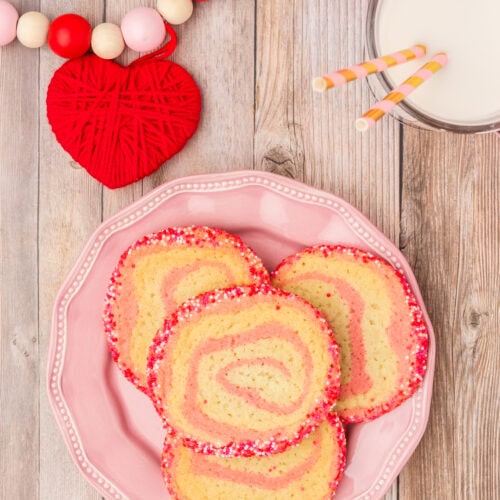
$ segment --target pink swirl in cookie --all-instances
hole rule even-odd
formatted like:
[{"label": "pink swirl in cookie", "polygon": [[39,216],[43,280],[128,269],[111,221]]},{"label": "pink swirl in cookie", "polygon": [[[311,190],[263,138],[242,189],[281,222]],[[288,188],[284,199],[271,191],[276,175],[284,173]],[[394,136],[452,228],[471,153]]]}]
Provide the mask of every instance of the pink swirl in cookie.
[{"label": "pink swirl in cookie", "polygon": [[[313,366],[311,355],[306,346],[294,332],[284,328],[278,323],[268,323],[255,328],[249,331],[219,339],[208,339],[201,342],[193,352],[189,362],[187,379],[192,381],[186,392],[183,409],[185,418],[199,429],[208,431],[216,439],[222,439],[230,433],[234,439],[242,440],[249,439],[256,440],[265,438],[270,433],[279,434],[284,431],[279,425],[270,431],[264,433],[247,429],[243,430],[226,422],[218,422],[205,413],[197,404],[196,399],[199,393],[199,378],[198,369],[203,357],[209,357],[214,353],[243,346],[250,345],[264,339],[268,340],[274,338],[287,342],[295,349],[303,362],[305,375],[302,390],[294,401],[287,405],[278,404],[262,396],[258,390],[252,387],[243,387],[228,381],[228,373],[235,368],[243,366],[274,367],[278,366],[281,373],[286,376],[290,377],[290,370],[281,362],[270,357],[238,360],[218,369],[215,379],[227,392],[240,398],[249,406],[253,406],[279,416],[296,412],[302,405],[310,389]],[[160,377],[164,375],[163,379],[167,385],[172,384],[166,373],[160,370]],[[162,366],[171,366],[172,360],[168,355]]]},{"label": "pink swirl in cookie", "polygon": [[414,393],[422,379],[426,365],[428,336],[422,313],[403,275],[382,259],[358,249],[340,246],[321,245],[309,248],[285,259],[272,274],[272,280],[274,285],[301,296],[317,307],[327,318],[340,344],[342,367],[342,380],[339,400],[335,408],[346,422],[357,422],[373,419],[399,405]]},{"label": "pink swirl in cookie", "polygon": [[349,283],[342,279],[334,278],[320,272],[308,272],[290,279],[285,279],[281,281],[282,286],[304,281],[312,280],[326,283],[338,291],[343,300],[347,303],[350,316],[348,322],[348,326],[350,337],[350,345],[344,348],[349,351],[351,371],[349,379],[341,384],[339,399],[368,391],[372,387],[373,382],[366,370],[366,352],[365,350],[361,322],[364,312],[365,307],[363,298]]},{"label": "pink swirl in cookie", "polygon": [[[303,402],[307,393],[307,390],[310,384],[310,375],[306,375],[307,379],[305,383],[304,391],[296,401],[287,406],[281,406],[261,396],[257,389],[241,387],[232,383],[229,379],[228,376],[232,371],[242,367],[257,366],[262,368],[267,367],[273,367],[285,377],[290,377],[290,370],[282,362],[269,357],[261,357],[251,360],[239,360],[234,362],[219,370],[216,377],[216,381],[228,392],[236,395],[251,403],[258,408],[266,409],[267,411],[278,414],[282,413],[286,414],[297,410]],[[302,354],[306,356],[311,364],[310,355],[305,348]],[[306,348],[302,343],[301,347]]]},{"label": "pink swirl in cookie", "polygon": [[324,319],[312,306],[296,296],[263,285],[213,291],[186,302],[159,331],[149,358],[149,382],[156,407],[169,429],[182,437],[184,445],[203,453],[224,456],[248,456],[282,451],[312,431],[338,396],[340,374],[337,347]]}]

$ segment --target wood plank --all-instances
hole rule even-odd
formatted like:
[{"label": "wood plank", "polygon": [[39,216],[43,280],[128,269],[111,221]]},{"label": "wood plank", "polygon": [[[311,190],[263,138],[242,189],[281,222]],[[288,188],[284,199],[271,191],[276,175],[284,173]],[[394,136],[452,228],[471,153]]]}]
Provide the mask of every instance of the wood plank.
[{"label": "wood plank", "polygon": [[500,322],[499,278],[500,258],[500,174],[499,137],[494,135],[464,136],[419,131],[407,128],[404,135],[403,217],[401,244],[417,276],[435,329],[437,356],[433,402],[428,429],[420,446],[401,476],[400,486],[401,498],[437,498],[444,499],[467,498],[496,499],[500,490],[500,447],[498,381],[500,374],[500,345],[498,341],[498,326]]},{"label": "wood plank", "polygon": [[[369,134],[359,135],[351,124],[373,101],[367,82],[356,82],[321,95],[311,92],[312,77],[364,60],[363,39],[367,1],[319,0],[273,1],[257,0],[255,160],[255,167],[297,179],[341,196],[363,212],[393,241],[398,245],[399,233],[399,125],[395,120],[386,120]],[[397,481],[385,498],[396,500]]]},{"label": "wood plank", "polygon": [[385,495],[382,500],[398,500],[399,496],[399,476]]},{"label": "wood plank", "polygon": [[284,0],[271,2],[257,0],[256,117],[255,156],[255,168],[276,172],[304,181],[308,184],[328,190],[342,197],[358,208],[394,242],[398,244],[399,222],[399,124],[393,120],[385,120],[369,134],[360,134],[354,130],[353,121],[373,103],[367,81],[359,81],[322,94],[313,93],[311,89],[312,78],[337,68],[362,61],[364,56],[363,41],[367,1],[322,0],[315,2],[300,0],[291,3]]},{"label": "wood plank", "polygon": [[168,180],[193,174],[253,168],[254,92],[254,1],[217,0],[195,4],[194,14],[188,22],[176,28],[179,40],[177,49],[172,59],[187,69],[193,76],[201,89],[203,110],[198,130],[182,151],[170,160],[156,173],[144,180],[145,193]]},{"label": "wood plank", "polygon": [[[0,286],[1,290],[0,307],[0,420],[1,424],[0,441],[0,498],[36,498],[38,494],[39,442],[39,384],[38,290],[37,233],[38,153],[38,81],[39,69],[37,52],[28,50],[16,42],[0,49],[0,221]],[[20,10],[21,1],[14,1],[13,5]],[[36,8],[37,2],[29,2],[31,8]]]},{"label": "wood plank", "polygon": [[[166,163],[159,171],[140,182],[122,189],[111,191],[105,188],[103,194],[103,217],[106,218],[144,193],[169,180],[187,175],[253,167],[253,71],[254,59],[252,50],[247,50],[254,45],[254,7],[250,1],[243,5],[237,5],[229,0],[220,0],[216,3],[197,4],[192,18],[183,25],[175,27],[179,40],[178,47],[172,59],[192,73],[202,92],[203,104],[202,116],[199,128],[195,135],[182,151]],[[128,0],[119,4],[108,2],[106,9],[107,21],[119,22],[124,13],[136,6],[133,0]],[[121,62],[125,64],[136,58],[137,54],[128,51]],[[155,2],[151,1],[145,4],[153,7]]]},{"label": "wood plank", "polygon": [[[100,499],[100,495],[88,484],[71,459],[57,427],[45,394],[46,358],[52,311],[57,290],[73,265],[84,244],[101,220],[101,188],[98,182],[91,178],[84,170],[71,168],[72,160],[57,142],[51,131],[46,118],[45,99],[47,86],[54,72],[64,61],[52,53],[47,46],[41,49],[40,101],[38,107],[40,115],[40,185],[39,218],[40,306],[40,345],[42,354],[40,366],[41,420],[40,447],[40,498],[55,500],[71,499],[86,500]],[[74,0],[70,2],[61,0],[42,0],[40,10],[52,19],[64,13],[73,12],[83,15],[94,25],[101,21],[104,5],[102,0]]]}]

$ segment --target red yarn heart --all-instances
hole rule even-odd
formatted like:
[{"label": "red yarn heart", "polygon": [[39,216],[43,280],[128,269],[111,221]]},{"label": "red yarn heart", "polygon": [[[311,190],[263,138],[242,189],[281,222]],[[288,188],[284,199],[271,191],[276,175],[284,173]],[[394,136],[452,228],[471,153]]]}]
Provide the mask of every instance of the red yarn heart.
[{"label": "red yarn heart", "polygon": [[68,153],[95,178],[110,188],[118,188],[141,179],[156,170],[167,160],[182,149],[197,128],[201,107],[201,97],[198,87],[189,73],[178,64],[146,56],[125,67],[92,54],[67,62],[56,71],[48,87],[47,100],[47,116],[57,140]]}]

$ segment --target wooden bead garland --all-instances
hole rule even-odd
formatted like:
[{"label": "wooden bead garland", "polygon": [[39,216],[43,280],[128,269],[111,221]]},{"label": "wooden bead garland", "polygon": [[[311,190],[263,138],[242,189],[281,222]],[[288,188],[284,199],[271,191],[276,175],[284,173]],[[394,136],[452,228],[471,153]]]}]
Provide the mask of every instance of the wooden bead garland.
[{"label": "wooden bead garland", "polygon": [[[164,20],[158,10],[146,7],[137,7],[125,15],[120,26],[110,23],[101,23],[93,29],[86,19],[74,13],[61,15],[51,22],[40,12],[29,12],[20,17],[17,11],[7,0],[0,0],[0,46],[8,44],[18,36],[20,43],[28,47],[41,47],[46,41],[55,54],[68,59],[54,74],[48,86],[46,102],[48,121],[58,142],[90,175],[111,189],[118,188],[139,180],[150,174],[183,148],[197,129],[201,110],[201,94],[193,77],[181,66],[166,59],[174,52],[177,42],[175,30]],[[148,52],[125,67],[111,60],[123,53],[126,44],[135,51]],[[177,22],[188,19],[192,12],[192,0],[182,0],[182,12],[169,11]],[[164,44],[167,32],[170,39]],[[92,46],[94,54],[87,53]]]},{"label": "wooden bead garland", "polygon": [[6,0],[0,0],[0,47],[9,44],[17,37],[21,44],[29,48],[39,48],[48,41],[50,48],[58,55],[65,58],[74,58],[85,54],[91,47],[96,55],[104,59],[113,59],[119,56],[126,46],[138,52],[147,52],[157,49],[163,42],[166,34],[163,19],[172,24],[182,24],[192,16],[194,1],[199,2],[206,0],[157,0],[157,10],[146,7],[137,7],[124,16],[121,27],[111,23],[102,23],[92,30],[89,23],[82,17],[75,14],[66,14],[58,17],[51,23],[45,15],[34,11],[25,13],[20,18],[16,8]]}]

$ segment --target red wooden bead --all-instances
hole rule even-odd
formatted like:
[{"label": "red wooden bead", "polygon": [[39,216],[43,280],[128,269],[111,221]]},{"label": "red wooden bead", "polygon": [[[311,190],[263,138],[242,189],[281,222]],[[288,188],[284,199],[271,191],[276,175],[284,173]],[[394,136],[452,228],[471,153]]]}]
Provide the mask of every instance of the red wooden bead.
[{"label": "red wooden bead", "polygon": [[92,29],[90,24],[84,17],[74,14],[65,14],[56,18],[50,26],[48,36],[48,43],[53,52],[62,57],[67,58],[73,58],[80,57],[90,49]]}]

